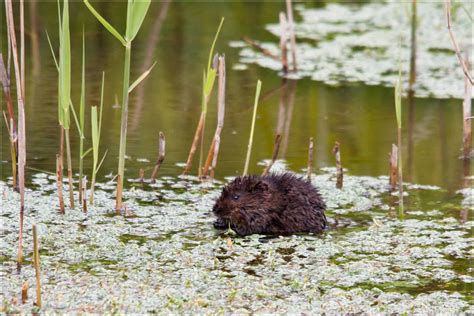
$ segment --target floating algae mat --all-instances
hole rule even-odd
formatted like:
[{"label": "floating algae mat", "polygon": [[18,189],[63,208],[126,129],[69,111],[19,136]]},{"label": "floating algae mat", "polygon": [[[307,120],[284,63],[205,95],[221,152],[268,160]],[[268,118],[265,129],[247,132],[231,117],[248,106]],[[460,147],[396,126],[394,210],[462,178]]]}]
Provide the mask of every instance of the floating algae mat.
[{"label": "floating algae mat", "polygon": [[[85,215],[79,209],[66,211],[66,216],[59,215],[54,178],[40,173],[33,177],[33,190],[27,191],[26,206],[25,264],[20,275],[16,273],[16,257],[19,196],[6,183],[0,182],[2,197],[0,256],[2,263],[0,274],[1,287],[0,296],[2,312],[32,312],[33,308],[35,278],[31,260],[32,245],[31,224],[38,223],[40,243],[43,312],[155,312],[246,313],[253,312],[282,313],[357,312],[374,313],[445,313],[474,312],[472,305],[472,231],[474,221],[462,223],[450,215],[454,208],[461,209],[461,194],[458,205],[435,209],[408,209],[404,220],[396,219],[396,211],[389,203],[394,197],[388,191],[386,177],[359,177],[346,175],[343,190],[335,190],[334,169],[324,169],[312,179],[320,188],[329,208],[327,214],[334,227],[320,236],[309,234],[281,237],[259,236],[238,237],[229,232],[219,232],[213,229],[210,210],[222,187],[222,182],[199,183],[194,177],[160,179],[153,187],[133,183],[126,193],[127,217],[113,215],[114,197],[113,187],[110,183],[102,184],[96,192],[96,205]],[[409,197],[425,194],[435,197],[443,193],[441,188],[405,184]],[[19,304],[21,284],[27,280],[30,285],[30,298],[26,305]]]},{"label": "floating algae mat", "polygon": [[[296,12],[295,32],[297,40],[297,55],[298,73],[287,75],[293,78],[307,77],[331,85],[337,85],[358,82],[370,85],[394,86],[398,77],[399,59],[401,58],[404,75],[408,79],[411,38],[411,4],[407,2],[394,1],[387,3],[376,2],[365,4],[331,4],[315,9],[300,5],[295,6]],[[419,97],[453,98],[463,98],[464,76],[454,51],[447,28],[446,15],[443,1],[438,2],[418,2],[417,7],[418,16],[416,38],[417,55],[416,64],[417,75],[414,94]],[[465,9],[470,9],[468,3],[465,8],[459,5],[452,8],[452,27],[460,47],[472,44],[472,22]],[[241,64],[235,65],[235,69],[246,69],[245,64],[254,63],[262,67],[281,72],[281,63],[248,47],[242,42],[231,42],[231,46],[240,47]],[[275,55],[281,55],[277,38],[273,43],[265,42],[260,44]],[[266,27],[273,35],[280,36],[280,25],[272,24]],[[291,53],[288,57],[291,66]]]}]

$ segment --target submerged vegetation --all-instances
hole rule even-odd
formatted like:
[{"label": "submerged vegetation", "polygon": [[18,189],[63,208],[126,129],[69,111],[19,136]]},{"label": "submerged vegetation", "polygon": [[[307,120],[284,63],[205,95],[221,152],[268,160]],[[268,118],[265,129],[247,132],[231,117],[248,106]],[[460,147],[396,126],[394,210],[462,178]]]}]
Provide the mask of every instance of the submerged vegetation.
[{"label": "submerged vegetation", "polygon": [[[236,42],[236,35],[229,36],[222,17],[216,31],[216,12],[222,4],[171,4],[172,26],[162,31],[170,3],[166,0],[156,12],[152,0],[129,0],[116,4],[75,3],[64,0],[57,2],[58,33],[44,32],[52,54],[54,81],[28,74],[29,60],[25,58],[25,4],[5,0],[7,47],[0,53],[0,75],[6,107],[3,113],[8,139],[2,165],[11,166],[11,172],[2,169],[0,227],[0,283],[0,313],[309,313],[473,313],[472,214],[474,207],[471,162],[472,77],[468,57],[470,48],[457,44],[467,32],[456,27],[465,25],[466,13],[447,0],[443,12],[438,4],[369,3],[353,5],[329,4],[313,9],[299,3],[294,18],[292,0],[275,5],[272,21],[281,21],[266,28],[279,37],[279,43],[259,42],[243,35],[248,30],[257,33],[255,25],[237,25],[235,33],[246,42]],[[324,198],[330,228],[321,235],[266,236],[258,235],[239,237],[230,229],[222,233],[212,229],[212,206],[224,185],[238,175],[279,173],[290,170],[316,187]],[[451,159],[446,150],[449,144],[436,145],[429,139],[429,150],[456,167],[441,174],[453,173],[456,183],[445,186],[420,185],[414,169],[425,161],[414,163],[414,147],[428,134],[431,111],[415,115],[415,97],[459,98],[459,87],[464,88],[463,117],[457,144],[462,144],[462,159]],[[48,107],[34,107],[34,102],[44,99],[31,92],[32,105],[25,106],[25,85],[45,84],[53,92],[54,116]],[[44,133],[44,144],[59,137],[59,146],[32,143],[26,157],[26,112]],[[198,28],[193,29],[181,15],[197,16],[194,11],[186,12],[186,5],[202,9]],[[114,55],[117,42],[123,45],[123,74],[117,76]],[[241,47],[240,57],[219,47],[218,38],[231,39],[230,46]],[[390,90],[351,85],[357,83],[395,86],[395,99],[386,98]],[[438,29],[442,20],[448,42],[434,42],[433,31]],[[395,26],[404,26],[399,51],[393,49]],[[113,27],[121,21],[110,13],[114,6],[123,14],[124,34]],[[186,44],[187,32],[202,32],[190,48]],[[335,89],[300,79],[307,76],[330,85],[347,85]],[[370,170],[374,161],[382,161],[382,177]],[[122,89],[122,99],[111,105],[115,89]],[[206,120],[216,118],[216,129],[206,131]],[[137,143],[146,143],[146,154],[134,152]],[[352,165],[364,165],[362,175],[352,174]],[[252,62],[281,74],[255,67],[250,71],[227,71],[246,70]],[[31,18],[31,41],[35,38],[38,26]],[[365,92],[381,95],[375,106]],[[35,5],[28,3],[29,15],[38,16]],[[101,48],[99,58],[88,49],[95,45]],[[443,127],[445,117],[440,113],[434,122]],[[66,212],[63,193],[69,192],[69,207]],[[32,52],[33,70],[41,55]],[[88,19],[97,22],[99,33],[93,31]],[[176,59],[168,59],[161,53],[171,50]],[[118,162],[117,173],[109,173],[116,158]],[[368,139],[379,139],[376,152]],[[67,177],[62,176],[66,151]],[[199,149],[199,164],[191,164]],[[168,116],[170,103],[177,116]],[[432,109],[435,98],[422,107]],[[208,61],[201,75],[201,59]],[[17,110],[13,110],[13,94],[17,99]],[[391,148],[389,168],[385,154]],[[104,29],[114,37],[101,37]],[[128,116],[133,117],[129,136]],[[135,74],[135,64],[141,65],[139,74]],[[26,179],[25,167],[33,171]],[[55,162],[41,165],[44,158]],[[78,111],[73,107],[78,94]],[[147,102],[148,94],[158,96]],[[178,80],[169,73],[179,73]]]}]

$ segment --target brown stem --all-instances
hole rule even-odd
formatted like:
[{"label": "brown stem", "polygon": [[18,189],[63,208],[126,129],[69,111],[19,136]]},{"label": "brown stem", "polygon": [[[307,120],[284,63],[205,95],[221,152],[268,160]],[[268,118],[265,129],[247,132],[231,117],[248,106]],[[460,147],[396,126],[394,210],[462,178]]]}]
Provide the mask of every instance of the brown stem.
[{"label": "brown stem", "polygon": [[189,154],[187,160],[186,165],[184,169],[183,174],[184,175],[188,174],[190,170],[192,165],[192,161],[197,148],[197,145],[199,141],[201,134],[202,129],[204,125],[205,117],[205,112],[201,112],[200,120],[196,129],[194,137]]},{"label": "brown stem", "polygon": [[72,168],[71,153],[70,144],[69,129],[65,129],[66,146],[67,158],[67,164],[68,182],[69,192],[70,206],[72,210],[75,207],[74,198],[73,177]]},{"label": "brown stem", "polygon": [[394,144],[392,144],[392,149],[390,155],[390,162],[389,160],[390,168],[390,173],[389,182],[391,190],[395,190],[397,185],[398,171],[398,147]]},{"label": "brown stem", "polygon": [[165,136],[160,130],[159,134],[158,157],[154,168],[151,177],[151,183],[155,183],[157,174],[165,158],[165,149],[166,143]]},{"label": "brown stem", "polygon": [[341,189],[343,186],[343,169],[341,161],[340,147],[340,143],[338,142],[336,142],[334,147],[333,150],[333,154],[335,155],[336,163],[336,170],[337,168],[336,175],[337,177],[336,188]]},{"label": "brown stem", "polygon": [[288,39],[287,34],[287,20],[285,14],[281,11],[279,16],[280,24],[280,30],[281,28],[280,40],[281,60],[283,72],[286,74],[288,71],[287,50],[287,43]]},{"label": "brown stem", "polygon": [[278,157],[281,141],[281,135],[279,134],[277,134],[275,138],[274,147],[271,161],[269,163],[262,173],[262,176],[267,175],[270,171],[271,168],[275,162]]},{"label": "brown stem", "polygon": [[35,270],[36,282],[36,300],[35,305],[41,308],[42,304],[41,295],[41,288],[40,269],[40,265],[39,248],[38,243],[37,228],[35,224],[33,224],[33,247],[34,245],[33,257]]},{"label": "brown stem", "polygon": [[81,181],[81,185],[82,195],[81,193],[82,200],[83,212],[86,213],[87,213],[88,209],[87,208],[87,177],[85,176],[84,175],[83,179],[79,180]]},{"label": "brown stem", "polygon": [[248,37],[244,36],[242,39],[248,44],[258,50],[264,55],[276,60],[279,61],[280,59],[279,57],[275,55],[267,49],[260,45],[260,44],[253,40]]},{"label": "brown stem", "polygon": [[409,87],[409,91],[413,91],[415,82],[416,82],[416,53],[417,49],[416,40],[417,18],[417,0],[412,0],[412,6],[411,29],[411,45],[410,66]]},{"label": "brown stem", "polygon": [[29,286],[28,281],[26,281],[22,284],[21,291],[21,303],[24,304],[27,302],[28,298],[28,290]]},{"label": "brown stem", "polygon": [[57,181],[57,185],[59,202],[60,212],[61,214],[65,214],[64,200],[63,195],[63,185],[62,183],[63,175],[62,160],[59,154],[57,155],[56,156],[56,165]]},{"label": "brown stem", "polygon": [[292,57],[293,69],[293,71],[297,72],[296,51],[296,40],[294,30],[293,10],[292,7],[292,0],[286,0],[287,11],[288,21],[288,28],[290,40]]},{"label": "brown stem", "polygon": [[[470,119],[471,115],[472,101],[472,85],[469,81],[467,77],[465,77],[465,84],[463,106],[463,153],[464,159],[469,159],[471,154],[472,136],[471,120]],[[469,51],[467,48],[465,53],[467,65],[469,66]]]},{"label": "brown stem", "polygon": [[469,68],[462,56],[459,48],[451,28],[451,1],[449,0],[445,0],[445,5],[447,20],[447,26],[452,43],[461,66],[465,76],[469,81],[472,87],[473,83],[473,80],[469,70]]},{"label": "brown stem", "polygon": [[210,177],[213,178],[215,177],[215,171],[217,160],[219,150],[220,140],[220,136],[217,135],[215,139],[214,150],[213,159],[211,169]]}]

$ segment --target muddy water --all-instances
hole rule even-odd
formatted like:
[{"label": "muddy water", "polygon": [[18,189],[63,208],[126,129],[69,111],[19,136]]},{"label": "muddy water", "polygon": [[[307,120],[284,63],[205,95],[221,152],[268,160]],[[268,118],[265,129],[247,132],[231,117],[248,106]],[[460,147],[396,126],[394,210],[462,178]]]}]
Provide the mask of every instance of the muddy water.
[{"label": "muddy water", "polygon": [[[73,3],[72,44],[80,52],[81,28],[85,24],[87,47],[87,104],[98,104],[100,71],[107,72],[102,145],[110,151],[101,171],[102,184],[96,193],[97,204],[86,217],[79,210],[69,211],[65,217],[58,217],[54,182],[46,175],[29,170],[31,192],[27,194],[27,228],[34,222],[39,223],[45,309],[59,311],[109,311],[148,312],[170,310],[265,312],[331,312],[350,311],[383,312],[472,311],[472,200],[455,192],[471,183],[463,177],[471,168],[460,160],[462,110],[459,100],[423,98],[404,103],[404,154],[405,180],[428,187],[407,186],[405,221],[398,220],[395,198],[387,192],[387,179],[378,176],[388,174],[388,151],[397,138],[392,89],[353,83],[332,87],[307,79],[282,84],[281,78],[272,70],[250,65],[247,70],[232,70],[232,66],[240,62],[239,50],[227,45],[244,35],[260,40],[276,42],[276,38],[263,27],[275,21],[283,5],[273,3],[221,4],[175,2],[171,3],[159,26],[160,3],[153,3],[143,29],[137,38],[132,55],[133,78],[156,59],[157,65],[145,84],[131,95],[126,175],[129,180],[136,178],[141,167],[149,174],[156,156],[158,132],[163,131],[167,137],[167,156],[160,172],[161,180],[155,185],[142,187],[129,181],[125,198],[132,215],[126,218],[111,216],[114,186],[105,176],[116,172],[120,115],[113,96],[121,94],[123,48],[94,21],[90,14],[81,4]],[[306,165],[308,137],[315,138],[315,168],[320,176],[314,179],[328,202],[330,218],[338,218],[343,225],[321,236],[304,235],[281,238],[250,237],[242,238],[213,231],[209,211],[223,183],[199,184],[193,179],[176,178],[186,157],[199,116],[202,70],[207,61],[208,50],[221,15],[227,18],[216,50],[226,54],[228,68],[227,107],[216,176],[220,181],[243,171],[256,79],[263,80],[262,100],[259,107],[250,172],[260,173],[263,168],[258,162],[270,157],[276,131],[283,133],[281,156],[293,171],[300,172]],[[55,3],[40,3],[36,10],[41,19],[31,32],[39,35],[39,47],[28,46],[27,111],[28,166],[52,172],[59,141],[56,114],[56,72],[43,31],[47,27],[56,43]],[[33,298],[24,306],[17,305],[22,280],[34,285],[34,272],[31,266],[31,237],[28,229],[25,241],[26,264],[20,278],[15,271],[18,196],[2,182],[1,247],[2,311],[31,311]],[[350,172],[344,191],[335,191],[331,170],[318,169],[334,165],[331,149],[335,141],[341,142],[343,164]],[[97,6],[120,29],[123,24],[122,5],[114,3],[103,3]],[[6,181],[9,175],[8,137],[2,124],[2,179]],[[73,58],[74,98],[78,100],[80,59],[79,55]],[[216,119],[214,100],[210,107],[206,133],[209,142]],[[78,139],[72,139],[73,151],[78,152]]]}]

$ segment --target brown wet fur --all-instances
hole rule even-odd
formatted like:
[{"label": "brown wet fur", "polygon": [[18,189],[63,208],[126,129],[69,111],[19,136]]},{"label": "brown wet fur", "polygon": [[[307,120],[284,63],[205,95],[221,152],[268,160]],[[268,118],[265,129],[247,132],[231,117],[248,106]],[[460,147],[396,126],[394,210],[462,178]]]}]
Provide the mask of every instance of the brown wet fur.
[{"label": "brown wet fur", "polygon": [[264,176],[249,176],[239,177],[224,187],[220,196],[213,207],[213,212],[217,219],[214,223],[214,227],[220,229],[232,228],[238,234],[243,236],[253,234],[279,234],[284,235],[303,232],[321,233],[327,226],[327,221],[324,212],[326,206],[316,188],[310,183],[290,173],[272,174]]}]

